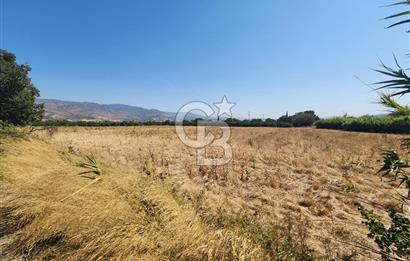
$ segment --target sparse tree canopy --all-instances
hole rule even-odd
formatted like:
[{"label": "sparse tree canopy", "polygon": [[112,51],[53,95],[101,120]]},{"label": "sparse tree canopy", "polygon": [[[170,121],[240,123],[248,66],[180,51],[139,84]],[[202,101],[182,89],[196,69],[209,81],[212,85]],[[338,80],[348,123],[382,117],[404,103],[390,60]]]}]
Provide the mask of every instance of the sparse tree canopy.
[{"label": "sparse tree canopy", "polygon": [[19,125],[24,125],[41,119],[44,112],[43,104],[36,104],[36,99],[39,95],[39,91],[32,83],[28,75],[31,69],[30,66],[24,64],[20,65],[16,63],[16,56],[12,53],[0,49],[0,120]]}]

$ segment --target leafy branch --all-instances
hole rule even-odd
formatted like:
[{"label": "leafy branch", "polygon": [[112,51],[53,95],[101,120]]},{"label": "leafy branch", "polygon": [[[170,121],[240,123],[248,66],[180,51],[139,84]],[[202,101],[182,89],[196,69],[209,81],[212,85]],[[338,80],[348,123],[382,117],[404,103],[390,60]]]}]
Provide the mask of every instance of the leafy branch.
[{"label": "leafy branch", "polygon": [[[391,226],[387,229],[383,223],[380,218],[375,215],[372,210],[369,210],[358,204],[356,205],[364,219],[363,223],[368,227],[369,231],[368,236],[374,239],[376,243],[383,252],[390,253],[394,252],[397,256],[402,257],[410,256],[410,220],[405,217],[402,213],[397,212],[394,208],[390,208],[388,211],[391,222]],[[388,255],[382,254],[382,258],[385,260],[389,260],[392,258]]]}]

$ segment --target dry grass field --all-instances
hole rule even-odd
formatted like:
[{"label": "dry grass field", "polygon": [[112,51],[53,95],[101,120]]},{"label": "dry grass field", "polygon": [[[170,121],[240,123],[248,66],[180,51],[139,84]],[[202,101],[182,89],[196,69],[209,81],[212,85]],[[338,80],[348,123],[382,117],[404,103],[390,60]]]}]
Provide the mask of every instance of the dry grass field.
[{"label": "dry grass field", "polygon": [[[366,236],[367,230],[361,223],[361,217],[353,203],[358,202],[376,209],[393,204],[394,183],[382,182],[375,173],[381,165],[378,161],[380,150],[385,144],[394,144],[399,148],[399,135],[352,133],[313,129],[233,128],[230,142],[233,149],[233,159],[228,165],[209,167],[197,166],[195,150],[185,146],[177,137],[173,127],[150,127],[60,128],[52,135],[37,133],[32,137],[21,139],[0,138],[0,259],[108,260],[279,260],[369,260],[377,257],[365,249],[377,249]],[[96,181],[76,175],[84,170],[73,165],[82,161],[86,155],[94,155],[102,171],[101,180]],[[194,129],[188,128],[192,135]]]}]

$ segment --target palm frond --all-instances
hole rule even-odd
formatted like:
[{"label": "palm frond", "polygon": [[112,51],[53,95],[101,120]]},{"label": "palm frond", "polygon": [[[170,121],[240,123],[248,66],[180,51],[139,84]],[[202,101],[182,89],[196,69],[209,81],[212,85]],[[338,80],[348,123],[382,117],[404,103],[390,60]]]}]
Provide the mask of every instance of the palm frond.
[{"label": "palm frond", "polygon": [[406,15],[410,15],[410,11],[403,11],[405,12],[401,12],[384,18],[385,19],[389,19],[398,17]]},{"label": "palm frond", "polygon": [[388,7],[400,5],[409,5],[410,4],[410,0],[406,0],[406,1],[399,2],[388,5],[385,7]]},{"label": "palm frond", "polygon": [[410,93],[410,78],[407,74],[405,70],[398,64],[396,57],[394,57],[396,65],[397,65],[397,69],[390,68],[381,62],[382,70],[375,69],[373,70],[377,72],[393,78],[389,80],[375,83],[373,84],[379,86],[375,90],[388,89],[393,90],[393,92],[390,96],[392,97],[397,96],[401,96]]},{"label": "palm frond", "polygon": [[380,100],[377,102],[386,108],[390,113],[393,116],[406,116],[410,115],[410,107],[400,105],[393,97],[388,94],[384,93],[380,93]]},{"label": "palm frond", "polygon": [[[395,14],[389,16],[384,18],[385,19],[391,19],[406,16],[410,15],[410,11],[406,11],[402,12]],[[386,28],[390,28],[404,24],[410,23],[410,19],[405,19],[403,20],[402,20],[392,24]],[[390,6],[406,5],[410,5],[410,0],[406,0],[408,1],[403,1],[391,4],[392,5],[387,5]]]}]

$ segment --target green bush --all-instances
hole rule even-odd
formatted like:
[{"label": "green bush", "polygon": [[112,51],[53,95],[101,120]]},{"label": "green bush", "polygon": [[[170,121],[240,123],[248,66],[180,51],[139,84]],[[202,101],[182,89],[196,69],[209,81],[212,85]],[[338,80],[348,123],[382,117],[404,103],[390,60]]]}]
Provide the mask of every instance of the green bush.
[{"label": "green bush", "polygon": [[25,136],[26,134],[27,133],[18,129],[13,125],[7,123],[0,120],[0,138],[5,137],[13,137],[20,138]]},{"label": "green bush", "polygon": [[379,217],[375,215],[373,211],[365,208],[361,204],[356,204],[364,220],[361,222],[368,227],[369,231],[368,236],[373,239],[374,239],[380,249],[382,250],[381,255],[383,260],[391,260],[391,253],[393,253],[400,257],[410,257],[410,220],[403,214],[392,208],[388,209],[389,216],[391,220],[390,227],[386,228],[386,227]]},{"label": "green bush", "polygon": [[391,133],[410,134],[410,116],[402,116],[398,117],[388,116],[381,117],[375,116],[364,116],[360,117],[339,117],[327,119],[322,119],[316,122],[315,125],[317,128],[326,129],[335,129],[349,131],[374,132],[377,133]]}]

